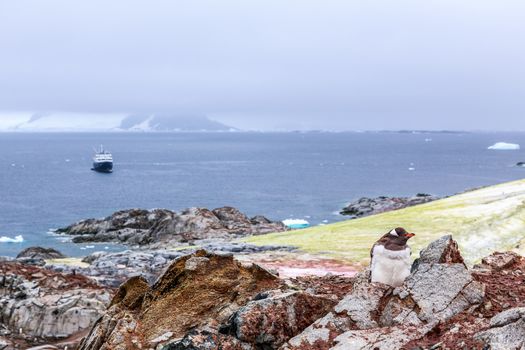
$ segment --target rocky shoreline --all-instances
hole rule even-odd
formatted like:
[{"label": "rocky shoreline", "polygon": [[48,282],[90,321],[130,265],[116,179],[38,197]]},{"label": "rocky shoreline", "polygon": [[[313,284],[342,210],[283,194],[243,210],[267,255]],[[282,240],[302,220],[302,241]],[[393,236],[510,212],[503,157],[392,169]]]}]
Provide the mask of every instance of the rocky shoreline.
[{"label": "rocky shoreline", "polygon": [[429,194],[419,193],[411,197],[393,197],[381,196],[373,198],[367,197],[363,197],[355,201],[350,203],[340,211],[341,215],[349,216],[351,218],[356,218],[363,217],[386,212],[405,208],[434,201],[441,198]]},{"label": "rocky shoreline", "polygon": [[[457,244],[450,236],[444,236],[421,251],[403,287],[394,288],[378,283],[370,283],[368,269],[356,271],[348,264],[306,255],[290,246],[260,246],[237,241],[233,238],[287,230],[284,225],[261,216],[249,218],[234,208],[225,207],[212,210],[191,208],[178,213],[164,209],[119,211],[103,219],[88,219],[59,230],[79,242],[108,241],[124,243],[133,248],[122,252],[94,252],[81,260],[69,259],[54,249],[35,247],[25,249],[15,258],[0,258],[0,350],[29,349],[35,350],[72,349],[85,350],[134,349],[177,350],[259,350],[472,349],[513,349],[525,345],[525,258],[511,252],[495,253],[470,269],[465,265]],[[357,206],[362,214],[393,207],[419,204],[437,199],[427,195],[419,195],[410,199],[396,200],[385,197],[373,201],[363,200]],[[318,275],[300,276],[287,275],[283,266],[290,270],[298,269]],[[344,273],[345,267],[354,273]],[[296,260],[287,261],[291,254]]]},{"label": "rocky shoreline", "polygon": [[[133,349],[186,350],[207,349],[257,350],[398,349],[512,349],[522,347],[525,333],[525,258],[511,252],[493,254],[471,269],[466,267],[455,242],[450,236],[444,236],[421,251],[405,284],[395,289],[385,285],[369,282],[369,273],[366,269],[353,278],[330,275],[322,277],[281,278],[272,271],[255,264],[238,261],[231,252],[199,250],[168,255],[145,253],[141,258],[132,254],[96,253],[84,259],[86,268],[60,270],[58,265],[37,266],[14,260],[0,262],[0,306],[0,350],[26,349],[32,346],[46,346],[37,349]],[[127,270],[120,276],[111,271]],[[84,276],[90,270],[92,277]]]},{"label": "rocky shoreline", "polygon": [[204,208],[194,208],[186,209],[178,213],[167,209],[155,209],[151,210],[139,209],[133,209],[118,211],[103,219],[91,219],[83,220],[64,228],[57,229],[56,233],[72,236],[72,241],[76,243],[89,242],[114,242],[142,246],[150,245],[165,246],[165,244],[191,243],[195,241],[210,239],[216,239],[229,240],[250,235],[255,235],[276,232],[281,232],[287,230],[286,226],[280,222],[272,221],[260,215],[249,218],[234,207],[222,207],[211,210]]}]

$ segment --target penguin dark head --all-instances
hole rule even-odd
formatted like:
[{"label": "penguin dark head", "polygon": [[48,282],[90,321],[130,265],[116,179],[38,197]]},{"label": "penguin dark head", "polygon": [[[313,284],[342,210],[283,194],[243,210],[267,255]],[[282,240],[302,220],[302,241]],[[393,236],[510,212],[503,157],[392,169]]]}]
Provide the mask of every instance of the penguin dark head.
[{"label": "penguin dark head", "polygon": [[412,237],[416,234],[407,232],[405,229],[401,227],[396,227],[398,228],[393,229],[386,235],[385,236],[394,241],[396,241],[400,243],[405,243]]}]

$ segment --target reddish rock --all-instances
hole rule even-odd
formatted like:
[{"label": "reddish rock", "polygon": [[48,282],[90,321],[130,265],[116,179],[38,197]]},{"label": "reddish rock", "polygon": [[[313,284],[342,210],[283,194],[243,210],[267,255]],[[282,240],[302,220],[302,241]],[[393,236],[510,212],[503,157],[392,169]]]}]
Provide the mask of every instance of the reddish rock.
[{"label": "reddish rock", "polygon": [[294,336],[298,334],[320,317],[326,315],[337,302],[336,299],[319,296],[304,292],[293,291],[289,292],[271,291],[266,293],[257,300],[251,301],[232,316],[230,332],[240,340],[264,348],[277,348]]},{"label": "reddish rock", "polygon": [[482,264],[478,267],[484,268],[488,268],[492,270],[497,271],[508,268],[515,264],[519,263],[522,258],[517,254],[513,252],[508,251],[503,253],[499,252],[496,252],[489,256],[482,259]]}]

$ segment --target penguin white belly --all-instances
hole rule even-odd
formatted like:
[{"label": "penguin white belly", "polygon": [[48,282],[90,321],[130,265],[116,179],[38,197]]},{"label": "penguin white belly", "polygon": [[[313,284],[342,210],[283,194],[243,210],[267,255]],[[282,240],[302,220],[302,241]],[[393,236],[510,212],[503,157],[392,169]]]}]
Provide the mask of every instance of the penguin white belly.
[{"label": "penguin white belly", "polygon": [[401,286],[408,275],[409,277],[411,263],[410,256],[411,252],[409,247],[400,251],[387,250],[383,245],[376,245],[373,250],[373,256],[371,264],[371,281],[387,284],[394,287]]}]

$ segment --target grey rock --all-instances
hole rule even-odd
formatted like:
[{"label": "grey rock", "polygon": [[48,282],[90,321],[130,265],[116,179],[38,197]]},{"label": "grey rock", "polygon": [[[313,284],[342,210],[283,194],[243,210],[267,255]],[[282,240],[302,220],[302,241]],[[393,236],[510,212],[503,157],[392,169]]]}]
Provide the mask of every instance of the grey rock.
[{"label": "grey rock", "polygon": [[364,283],[354,284],[354,288],[352,292],[343,298],[343,299],[334,309],[335,313],[339,315],[344,314],[355,324],[357,328],[362,329],[376,328],[378,325],[375,319],[376,314],[382,300],[386,296],[391,292],[391,288],[385,284],[377,283],[370,283],[366,282]]},{"label": "grey rock", "polygon": [[0,350],[9,350],[13,348],[12,343],[6,339],[0,337]]},{"label": "grey rock", "polygon": [[46,260],[49,259],[58,259],[67,257],[57,250],[52,248],[34,247],[30,247],[23,250],[18,254],[16,258],[19,259],[23,258],[40,259]]},{"label": "grey rock", "polygon": [[490,329],[481,332],[475,335],[475,338],[483,342],[487,349],[496,350],[506,350],[510,349],[525,350],[525,308],[521,307],[522,308],[515,308],[503,311],[492,318],[490,324]]},{"label": "grey rock", "polygon": [[453,316],[483,301],[484,293],[484,286],[473,279],[470,273],[463,264],[421,264],[417,270],[406,279],[403,286],[394,290],[393,296],[387,303],[381,316],[381,322],[383,326],[390,326],[408,323],[413,324],[428,323],[447,320]]},{"label": "grey rock", "polygon": [[351,203],[341,210],[340,214],[354,217],[354,218],[367,216],[390,211],[400,209],[433,201],[440,198],[427,194],[420,193],[412,197],[390,197],[382,196],[374,198],[363,197],[356,201]]},{"label": "grey rock", "polygon": [[419,263],[421,264],[444,263],[457,263],[464,264],[464,261],[460,253],[459,248],[457,242],[453,240],[451,235],[446,235],[432,242],[425,248],[421,250],[420,254]]},{"label": "grey rock", "polygon": [[517,321],[522,318],[525,318],[525,307],[518,307],[503,311],[492,318],[490,322],[490,327],[501,327],[511,323]]},{"label": "grey rock", "polygon": [[7,273],[0,277],[0,323],[19,336],[32,341],[36,338],[41,340],[65,338],[76,335],[90,328],[95,321],[103,314],[110,297],[110,292],[100,288],[84,277],[74,277],[56,274],[32,266],[29,276],[27,266],[12,263],[1,268]]},{"label": "grey rock", "polygon": [[346,332],[340,335],[333,341],[337,344],[329,349],[333,350],[394,350],[403,349],[405,344],[413,340],[418,340],[432,329],[432,325],[427,325],[420,327],[411,326],[378,328],[370,330],[354,330]]},{"label": "grey rock", "polygon": [[37,258],[27,257],[23,257],[15,259],[17,262],[28,265],[40,266],[44,266],[46,263],[44,259],[36,257]]},{"label": "grey rock", "polygon": [[59,229],[55,232],[74,236],[73,241],[78,243],[83,242],[104,242],[111,241],[134,245],[149,245],[161,242],[185,242],[210,238],[218,238],[227,239],[242,236],[274,232],[285,231],[286,227],[281,222],[273,222],[263,217],[259,216],[250,219],[233,207],[222,207],[211,211],[204,208],[189,208],[178,213],[165,209],[157,209],[151,210],[135,209],[119,211],[104,219],[91,219],[83,220],[67,227]]}]

